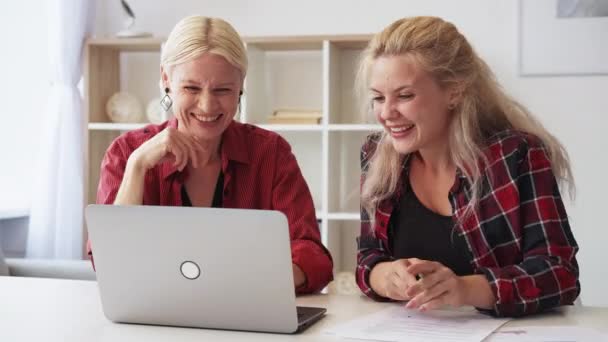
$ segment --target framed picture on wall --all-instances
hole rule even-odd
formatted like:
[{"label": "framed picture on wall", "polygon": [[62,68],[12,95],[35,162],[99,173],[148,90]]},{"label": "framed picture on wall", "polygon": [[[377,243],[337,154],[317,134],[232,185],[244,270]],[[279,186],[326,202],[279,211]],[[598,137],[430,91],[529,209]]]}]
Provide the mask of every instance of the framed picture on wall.
[{"label": "framed picture on wall", "polygon": [[521,76],[595,75],[608,75],[608,0],[519,0],[519,68]]}]

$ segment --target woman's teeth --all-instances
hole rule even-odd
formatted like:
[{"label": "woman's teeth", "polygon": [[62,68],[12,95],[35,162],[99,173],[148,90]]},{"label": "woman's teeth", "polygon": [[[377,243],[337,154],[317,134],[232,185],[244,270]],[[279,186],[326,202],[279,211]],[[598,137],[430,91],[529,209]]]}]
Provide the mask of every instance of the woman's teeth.
[{"label": "woman's teeth", "polygon": [[410,129],[414,127],[414,125],[413,124],[409,125],[396,127],[390,127],[391,132],[396,133],[404,132],[405,131]]},{"label": "woman's teeth", "polygon": [[221,114],[214,116],[207,116],[191,114],[199,121],[204,122],[209,122],[216,121],[221,115]]}]

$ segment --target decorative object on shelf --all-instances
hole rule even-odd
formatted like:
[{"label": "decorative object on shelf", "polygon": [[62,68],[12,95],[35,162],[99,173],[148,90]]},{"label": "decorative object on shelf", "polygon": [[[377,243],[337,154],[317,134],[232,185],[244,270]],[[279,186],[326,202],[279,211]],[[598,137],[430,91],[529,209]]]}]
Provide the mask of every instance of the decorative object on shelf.
[{"label": "decorative object on shelf", "polygon": [[142,122],[144,118],[142,105],[135,96],[125,92],[117,92],[111,96],[106,105],[106,114],[111,121],[117,123],[133,123]]},{"label": "decorative object on shelf", "polygon": [[319,110],[306,110],[284,109],[279,109],[274,111],[272,115],[268,117],[268,123],[275,124],[321,124],[322,114]]},{"label": "decorative object on shelf", "polygon": [[134,38],[149,37],[153,35],[151,33],[138,31],[131,29],[134,25],[135,21],[135,15],[131,8],[125,0],[121,0],[121,5],[126,14],[127,14],[127,18],[124,23],[125,28],[117,33],[116,36],[122,38]]},{"label": "decorative object on shelf", "polygon": [[146,108],[146,115],[149,122],[155,124],[159,124],[167,120],[167,112],[162,109],[160,102],[162,98],[153,98],[148,104]]}]

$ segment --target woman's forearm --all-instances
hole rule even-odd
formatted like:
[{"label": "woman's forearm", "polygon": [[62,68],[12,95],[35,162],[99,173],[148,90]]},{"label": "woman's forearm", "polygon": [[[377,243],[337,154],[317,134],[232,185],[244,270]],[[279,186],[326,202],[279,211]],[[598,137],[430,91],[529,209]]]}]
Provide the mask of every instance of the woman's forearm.
[{"label": "woman's forearm", "polygon": [[465,282],[465,296],[464,300],[465,304],[473,306],[482,309],[492,309],[494,306],[497,300],[487,279],[484,275],[473,275],[469,276],[464,276],[460,278]]},{"label": "woman's forearm", "polygon": [[294,279],[294,284],[296,288],[303,285],[306,281],[306,276],[300,267],[295,264],[292,264],[293,273]]},{"label": "woman's forearm", "polygon": [[369,277],[370,286],[374,292],[381,296],[386,297],[386,285],[384,282],[386,278],[386,274],[390,267],[390,262],[380,262],[373,267]]},{"label": "woman's forearm", "polygon": [[114,202],[115,205],[141,205],[143,201],[144,183],[146,171],[135,159],[129,158],[126,165],[125,172]]}]

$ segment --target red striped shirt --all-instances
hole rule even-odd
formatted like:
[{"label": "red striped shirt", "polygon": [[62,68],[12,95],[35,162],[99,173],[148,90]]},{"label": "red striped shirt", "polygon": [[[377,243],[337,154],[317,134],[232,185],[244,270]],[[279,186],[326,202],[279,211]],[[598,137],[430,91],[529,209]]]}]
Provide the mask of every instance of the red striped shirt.
[{"label": "red striped shirt", "polygon": [[[220,154],[224,178],[222,207],[230,208],[279,210],[288,217],[291,242],[292,262],[301,268],[307,279],[306,283],[297,289],[297,293],[309,293],[321,290],[333,279],[332,272],[333,263],[328,250],[322,245],[311,194],[287,141],[278,134],[254,126],[233,121],[223,134]],[[173,119],[160,125],[149,125],[141,129],[128,132],[117,138],[108,149],[101,165],[101,173],[97,196],[97,204],[112,204],[120,186],[128,158],[135,149],[168,126],[177,127],[177,120]],[[182,206],[181,190],[187,176],[186,172],[180,172],[170,163],[162,163],[149,170],[145,177],[143,205]]]}]

